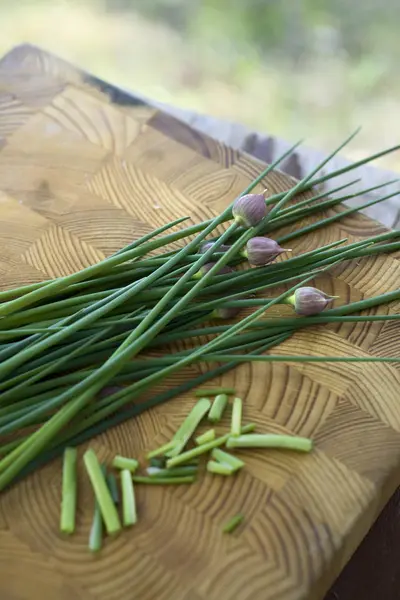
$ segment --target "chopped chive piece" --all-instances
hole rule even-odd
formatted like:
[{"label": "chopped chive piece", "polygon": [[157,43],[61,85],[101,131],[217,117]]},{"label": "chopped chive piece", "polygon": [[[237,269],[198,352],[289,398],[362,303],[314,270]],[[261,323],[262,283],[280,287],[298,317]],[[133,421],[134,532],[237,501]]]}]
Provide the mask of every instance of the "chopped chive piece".
[{"label": "chopped chive piece", "polygon": [[250,435],[241,435],[238,437],[229,437],[226,446],[230,448],[240,447],[244,448],[248,447],[277,448],[281,448],[295,450],[303,452],[310,452],[313,447],[313,443],[311,439],[287,435],[267,434],[252,434]]},{"label": "chopped chive piece", "polygon": [[[168,469],[180,464],[190,461],[194,458],[209,451],[216,447],[221,446],[227,442],[231,434],[228,433],[212,441],[187,451],[177,456],[168,459],[166,465]],[[241,429],[242,433],[247,433],[254,430],[255,426],[254,424],[248,424]]]},{"label": "chopped chive piece", "polygon": [[193,483],[195,480],[195,476],[170,477],[163,477],[165,478],[157,477],[151,477],[133,476],[132,480],[135,483],[151,484],[156,485],[180,484]]},{"label": "chopped chive piece", "polygon": [[95,452],[91,448],[84,453],[84,463],[94,491],[95,496],[98,502],[106,529],[108,534],[114,534],[121,530],[121,525],[118,514],[110,493]]},{"label": "chopped chive piece", "polygon": [[134,473],[137,469],[139,465],[139,464],[138,460],[131,458],[124,457],[119,455],[116,455],[113,460],[111,465],[115,468],[122,470],[128,470]]},{"label": "chopped chive piece", "polygon": [[180,454],[199,424],[211,407],[211,401],[207,398],[201,398],[195,405],[191,411],[187,416],[172,439],[176,442],[176,446],[170,451],[166,452],[166,456],[173,457]]},{"label": "chopped chive piece", "polygon": [[116,503],[116,505],[120,502],[117,480],[114,474],[110,472],[107,476],[107,484],[112,498],[115,505]]},{"label": "chopped chive piece", "polygon": [[203,389],[202,391],[202,389],[195,391],[195,396],[198,397],[218,396],[219,395],[231,395],[235,394],[235,389],[231,388],[227,388],[221,387],[220,388],[216,387],[217,388]]},{"label": "chopped chive piece", "polygon": [[176,440],[171,440],[162,446],[154,450],[149,452],[147,455],[147,459],[151,459],[158,456],[163,455],[168,451],[174,448],[177,444]]},{"label": "chopped chive piece", "polygon": [[206,431],[206,432],[195,438],[195,441],[197,445],[201,445],[203,444],[214,440],[216,436],[215,431],[214,429],[210,429]]},{"label": "chopped chive piece", "polygon": [[230,465],[221,463],[219,462],[211,460],[207,462],[207,471],[216,474],[224,475],[228,476],[233,474],[234,472],[233,468]]},{"label": "chopped chive piece", "polygon": [[233,403],[232,411],[231,430],[231,436],[239,436],[241,431],[242,409],[242,399],[235,396]]},{"label": "chopped chive piece", "polygon": [[91,552],[97,552],[101,549],[102,545],[103,533],[103,521],[101,511],[97,500],[95,500],[93,518],[89,536],[89,548]]},{"label": "chopped chive piece", "polygon": [[62,484],[62,497],[60,523],[60,530],[64,533],[70,534],[74,532],[75,526],[76,511],[77,491],[77,475],[76,471],[77,463],[77,452],[76,448],[66,448],[64,452]]},{"label": "chopped chive piece", "polygon": [[242,460],[218,448],[212,450],[211,457],[223,464],[229,465],[233,470],[237,470],[243,467],[246,464]]},{"label": "chopped chive piece", "polygon": [[243,514],[238,514],[233,517],[224,525],[223,530],[222,528],[223,533],[232,533],[242,522],[244,518]]},{"label": "chopped chive piece", "polygon": [[122,469],[121,472],[122,503],[123,524],[125,528],[126,527],[134,525],[137,521],[137,516],[134,489],[132,478],[132,474],[130,470],[126,469]]},{"label": "chopped chive piece", "polygon": [[149,477],[152,478],[178,477],[192,475],[196,475],[198,471],[198,467],[194,465],[183,465],[185,466],[169,469],[165,469],[167,468],[160,469],[153,467],[148,467],[147,472]]},{"label": "chopped chive piece", "polygon": [[223,412],[226,406],[228,401],[228,397],[226,393],[216,395],[211,408],[208,415],[208,420],[213,422],[217,422],[221,420]]},{"label": "chopped chive piece", "polygon": [[154,457],[150,459],[149,462],[150,467],[153,467],[161,469],[165,467],[166,461],[166,457]]}]

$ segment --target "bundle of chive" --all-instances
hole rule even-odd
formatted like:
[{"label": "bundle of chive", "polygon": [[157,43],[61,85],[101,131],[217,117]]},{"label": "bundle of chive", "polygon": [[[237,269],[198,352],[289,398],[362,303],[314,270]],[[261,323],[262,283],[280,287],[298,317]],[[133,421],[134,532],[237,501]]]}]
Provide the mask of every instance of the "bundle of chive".
[{"label": "bundle of chive", "polygon": [[[250,194],[254,187],[291,152],[292,148],[271,165],[217,218],[170,233],[166,230],[182,223],[186,218],[178,219],[144,236],[100,263],[68,276],[0,293],[0,436],[0,490],[62,452],[67,445],[75,445],[115,425],[225,372],[244,361],[262,360],[321,361],[398,361],[398,358],[304,357],[263,354],[289,337],[298,329],[310,325],[334,322],[396,319],[399,315],[353,315],[359,312],[400,298],[400,289],[320,313],[329,304],[330,296],[307,286],[311,279],[343,261],[400,250],[400,233],[392,231],[358,242],[345,245],[345,239],[277,263],[268,264],[282,250],[279,246],[353,213],[357,209],[347,209],[280,236],[278,231],[358,194],[320,201],[329,194],[320,192],[309,199],[288,205],[298,194],[384,154],[397,150],[397,146],[324,176],[315,177],[316,173],[353,138],[353,134],[315,169],[289,190],[265,199],[263,194]],[[196,361],[219,364],[198,377],[153,395],[151,387]],[[248,305],[257,307],[254,312],[234,324],[206,326],[206,322],[215,316],[224,318]],[[279,303],[291,304],[301,317],[276,319],[263,318],[268,308]],[[165,345],[179,340],[190,342],[190,348],[172,355],[142,358],[144,352],[164,349]],[[289,288],[274,298],[255,298],[253,294],[282,285]],[[247,259],[259,268],[235,271],[231,268]],[[204,333],[212,337],[207,344],[196,344],[196,338]],[[215,229],[231,219],[231,224],[216,238]],[[365,207],[398,194],[393,193],[367,203]],[[185,246],[176,248],[179,240],[184,240]],[[382,187],[377,185],[359,194]],[[275,239],[262,240],[273,233]]]}]

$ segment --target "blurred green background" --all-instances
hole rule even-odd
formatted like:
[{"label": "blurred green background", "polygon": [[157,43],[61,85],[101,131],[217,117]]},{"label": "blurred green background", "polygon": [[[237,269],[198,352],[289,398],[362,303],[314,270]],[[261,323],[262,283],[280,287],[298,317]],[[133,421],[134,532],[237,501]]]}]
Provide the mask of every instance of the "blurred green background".
[{"label": "blurred green background", "polygon": [[[27,1],[21,0],[0,0],[0,50],[2,54],[21,42],[34,43],[54,52],[105,79],[155,99],[245,124],[252,128],[292,140],[305,137],[309,146],[330,149],[358,125],[364,126],[362,132],[346,155],[354,158],[400,141],[400,120],[398,116],[400,93],[400,46],[399,42],[400,0],[80,0]],[[390,155],[380,165],[400,170],[400,156]]]}]

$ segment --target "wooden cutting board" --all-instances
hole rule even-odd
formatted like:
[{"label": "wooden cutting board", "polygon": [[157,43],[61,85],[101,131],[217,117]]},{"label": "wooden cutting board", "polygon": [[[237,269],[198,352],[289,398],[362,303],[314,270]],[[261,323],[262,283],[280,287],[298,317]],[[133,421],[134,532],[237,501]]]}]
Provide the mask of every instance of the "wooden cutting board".
[{"label": "wooden cutting board", "polygon": [[[233,386],[244,399],[246,420],[256,422],[259,431],[286,431],[315,438],[316,451],[306,456],[276,451],[246,452],[246,469],[234,479],[205,475],[194,485],[173,488],[137,486],[139,522],[134,528],[107,542],[98,558],[86,551],[93,503],[90,487],[81,468],[77,533],[65,540],[58,532],[62,462],[58,459],[0,496],[0,587],[2,600],[66,599],[193,600],[320,600],[369,528],[397,484],[400,460],[400,370],[385,364],[276,364],[244,365],[213,383]],[[161,223],[189,213],[193,222],[217,214],[261,171],[263,164],[193,131],[187,126],[36,48],[24,45],[12,51],[0,63],[0,266],[2,289],[69,273],[99,260]],[[338,325],[299,333],[278,350],[284,354],[400,355],[399,327],[392,323]],[[111,459],[116,452],[137,457],[169,438],[194,402],[190,392],[94,439],[91,444],[103,459]],[[398,288],[400,280],[399,254],[346,263],[323,283],[325,291],[340,295],[343,303]],[[364,217],[355,215],[310,237],[299,239],[293,247],[295,254],[346,236],[350,241],[382,231],[382,226]],[[239,511],[245,514],[245,522],[232,537],[221,534],[221,524]],[[286,189],[291,180],[277,171],[262,183],[272,191]],[[399,312],[400,303],[378,309],[380,313]]]}]

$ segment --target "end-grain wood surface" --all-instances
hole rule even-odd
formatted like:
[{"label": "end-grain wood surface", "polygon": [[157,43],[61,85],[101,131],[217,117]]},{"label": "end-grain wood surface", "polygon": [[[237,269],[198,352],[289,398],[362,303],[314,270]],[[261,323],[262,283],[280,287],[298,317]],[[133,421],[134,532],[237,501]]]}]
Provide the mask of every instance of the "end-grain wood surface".
[{"label": "end-grain wood surface", "polygon": [[[306,456],[280,451],[244,452],[247,468],[234,479],[204,474],[195,485],[168,488],[137,485],[139,524],[114,539],[107,540],[100,556],[92,557],[86,549],[94,499],[81,466],[79,476],[79,510],[76,534],[65,539],[58,533],[62,461],[55,461],[0,495],[0,597],[4,600],[68,599],[191,600],[319,600],[337,576],[397,485],[400,460],[400,369],[386,364],[275,364],[244,365],[213,383],[234,386],[245,402],[245,419],[256,423],[259,431],[295,433],[315,438],[316,451]],[[177,120],[35,48],[23,46],[10,53],[0,63],[0,263],[2,289],[69,273],[99,260],[161,223],[187,213],[195,221],[217,214],[262,170],[262,163],[199,134]],[[280,353],[363,356],[399,355],[398,327],[389,322],[335,325],[299,333],[278,348]],[[110,460],[116,452],[142,458],[146,451],[167,440],[194,403],[192,394],[184,395],[92,440],[91,445],[103,460]],[[334,277],[318,283],[347,302],[397,288],[400,280],[400,254],[347,263],[334,271]],[[295,254],[346,236],[350,241],[380,232],[383,227],[363,216],[353,216],[310,237],[299,239],[293,247]],[[220,525],[240,510],[245,516],[245,521],[232,536],[223,536]],[[292,181],[277,171],[262,183],[272,191],[284,190]],[[380,308],[380,313],[399,312],[400,303]]]}]

